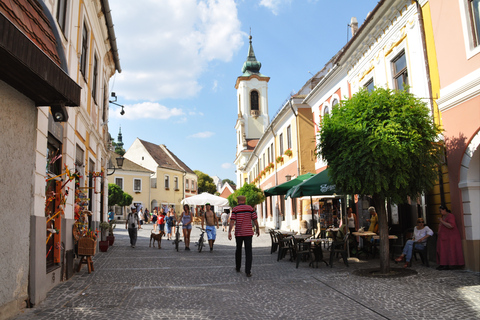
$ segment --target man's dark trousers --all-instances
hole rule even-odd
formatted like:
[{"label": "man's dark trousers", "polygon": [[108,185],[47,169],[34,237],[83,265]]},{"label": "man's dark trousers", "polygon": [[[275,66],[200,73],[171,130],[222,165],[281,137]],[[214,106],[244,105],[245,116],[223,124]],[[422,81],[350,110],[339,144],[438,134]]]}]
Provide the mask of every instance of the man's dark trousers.
[{"label": "man's dark trousers", "polygon": [[128,232],[130,239],[130,244],[134,246],[136,245],[137,238],[137,234],[138,232],[137,228],[128,228]]},{"label": "man's dark trousers", "polygon": [[252,240],[253,236],[244,236],[242,237],[236,237],[236,252],[235,256],[236,260],[236,269],[239,270],[241,269],[242,249],[243,242],[245,245],[245,254],[246,258],[245,271],[246,275],[251,273],[252,259]]}]

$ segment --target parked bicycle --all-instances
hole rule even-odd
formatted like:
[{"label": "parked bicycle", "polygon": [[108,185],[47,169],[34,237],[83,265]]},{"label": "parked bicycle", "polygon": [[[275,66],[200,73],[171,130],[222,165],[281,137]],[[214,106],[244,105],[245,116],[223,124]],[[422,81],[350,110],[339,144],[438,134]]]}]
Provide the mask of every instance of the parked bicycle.
[{"label": "parked bicycle", "polygon": [[179,244],[182,240],[180,238],[180,224],[177,224],[176,226],[176,230],[174,242],[171,244],[175,245],[175,248],[178,253],[179,249]]},{"label": "parked bicycle", "polygon": [[204,229],[200,227],[196,227],[201,230],[201,232],[199,240],[196,244],[198,248],[198,252],[201,252],[203,248],[204,244],[204,239],[205,229]]}]

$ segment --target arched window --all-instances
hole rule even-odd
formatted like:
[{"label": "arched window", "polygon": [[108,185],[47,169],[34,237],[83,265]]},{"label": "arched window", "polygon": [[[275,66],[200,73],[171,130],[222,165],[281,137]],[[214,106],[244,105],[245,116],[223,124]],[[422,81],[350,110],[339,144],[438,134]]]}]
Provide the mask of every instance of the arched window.
[{"label": "arched window", "polygon": [[250,97],[251,111],[259,111],[259,97],[258,92],[254,90],[250,93]]},{"label": "arched window", "polygon": [[329,108],[327,105],[324,109],[324,113],[323,114],[324,116],[329,114],[330,110],[329,112]]},{"label": "arched window", "polygon": [[338,100],[336,99],[334,99],[332,103],[332,108],[333,108],[337,107],[335,106],[338,105]]}]

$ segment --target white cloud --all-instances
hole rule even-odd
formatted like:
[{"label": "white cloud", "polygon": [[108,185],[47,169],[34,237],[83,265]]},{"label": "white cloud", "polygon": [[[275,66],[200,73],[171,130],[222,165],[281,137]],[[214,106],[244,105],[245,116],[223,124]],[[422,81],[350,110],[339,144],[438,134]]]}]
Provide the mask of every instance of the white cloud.
[{"label": "white cloud", "polygon": [[125,114],[122,116],[120,116],[120,107],[110,108],[110,112],[109,117],[114,118],[125,118],[130,120],[145,119],[158,119],[165,120],[170,118],[184,115],[183,109],[175,108],[169,108],[165,106],[158,103],[148,102],[144,102],[139,104],[129,105],[125,105],[124,108]]},{"label": "white cloud", "polygon": [[206,132],[201,132],[188,136],[188,138],[208,138],[214,135],[214,133],[209,131],[204,131]]},{"label": "white cloud", "polygon": [[213,93],[214,92],[216,92],[218,88],[218,81],[216,80],[214,80],[212,88]]},{"label": "white cloud", "polygon": [[227,62],[231,60],[235,52],[242,47],[244,34],[242,33],[235,0],[182,0],[146,1],[116,0],[111,2],[112,13],[119,51],[120,61],[123,71],[115,77],[115,92],[129,100],[148,100],[153,101],[166,98],[183,98],[195,96],[202,88],[198,80],[206,70],[210,61],[217,60]]},{"label": "white cloud", "polygon": [[260,3],[260,5],[265,7],[272,11],[272,12],[274,15],[278,15],[281,6],[282,6],[285,4],[290,4],[291,2],[291,0],[261,0]]},{"label": "white cloud", "polygon": [[231,163],[224,163],[220,166],[224,169],[229,169],[233,167],[233,164]]}]

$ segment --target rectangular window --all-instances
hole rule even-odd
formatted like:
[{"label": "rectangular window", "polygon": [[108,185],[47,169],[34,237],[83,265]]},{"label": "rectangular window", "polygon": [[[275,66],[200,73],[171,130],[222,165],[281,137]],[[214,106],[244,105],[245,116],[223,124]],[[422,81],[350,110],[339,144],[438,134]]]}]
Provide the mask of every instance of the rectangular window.
[{"label": "rectangular window", "polygon": [[165,175],[165,189],[169,189],[169,176],[167,175]]},{"label": "rectangular window", "polygon": [[179,183],[178,177],[175,176],[174,179],[175,190],[179,190],[179,185],[178,181]]},{"label": "rectangular window", "polygon": [[157,178],[151,178],[150,180],[151,184],[151,188],[157,188]]},{"label": "rectangular window", "polygon": [[291,127],[290,124],[287,128],[287,149],[291,149],[292,148],[291,135]]},{"label": "rectangular window", "polygon": [[480,0],[467,0],[471,3],[469,3],[469,8],[470,22],[472,30],[473,42],[474,47],[475,47],[480,45]]},{"label": "rectangular window", "polygon": [[263,160],[263,168],[267,167],[266,166],[265,158],[265,154],[264,153],[262,158]]},{"label": "rectangular window", "polygon": [[141,192],[142,190],[142,180],[140,179],[135,179],[134,177],[133,182],[134,185],[133,186],[134,192]]},{"label": "rectangular window", "polygon": [[283,142],[283,134],[282,132],[279,136],[279,151],[280,155],[283,155],[284,151]]},{"label": "rectangular window", "polygon": [[374,81],[372,77],[364,86],[369,92],[373,91],[374,89]]},{"label": "rectangular window", "polygon": [[82,39],[81,48],[80,67],[80,71],[85,79],[86,79],[87,56],[88,48],[88,31],[86,23],[84,23],[83,26]]},{"label": "rectangular window", "polygon": [[121,188],[123,191],[123,178],[115,178],[115,184]]},{"label": "rectangular window", "polygon": [[67,4],[67,0],[59,0],[57,4],[57,16],[56,14],[57,21],[61,30],[65,35],[66,20]]},{"label": "rectangular window", "polygon": [[274,157],[274,150],[273,143],[271,143],[270,149],[272,162],[273,162],[275,158]]},{"label": "rectangular window", "polygon": [[98,58],[96,54],[94,55],[93,68],[93,73],[91,90],[92,92],[92,96],[95,102],[96,102],[97,89],[98,71]]},{"label": "rectangular window", "polygon": [[[188,190],[189,190],[189,181],[187,178],[185,181],[185,189]],[[193,180],[192,182],[192,189],[193,187]]]},{"label": "rectangular window", "polygon": [[402,51],[392,62],[392,71],[395,85],[395,89],[400,90],[404,90],[404,87],[408,85],[408,74],[405,53]]},{"label": "rectangular window", "polygon": [[268,146],[267,150],[268,158],[268,163],[270,164],[272,162],[271,157],[270,149]]}]

